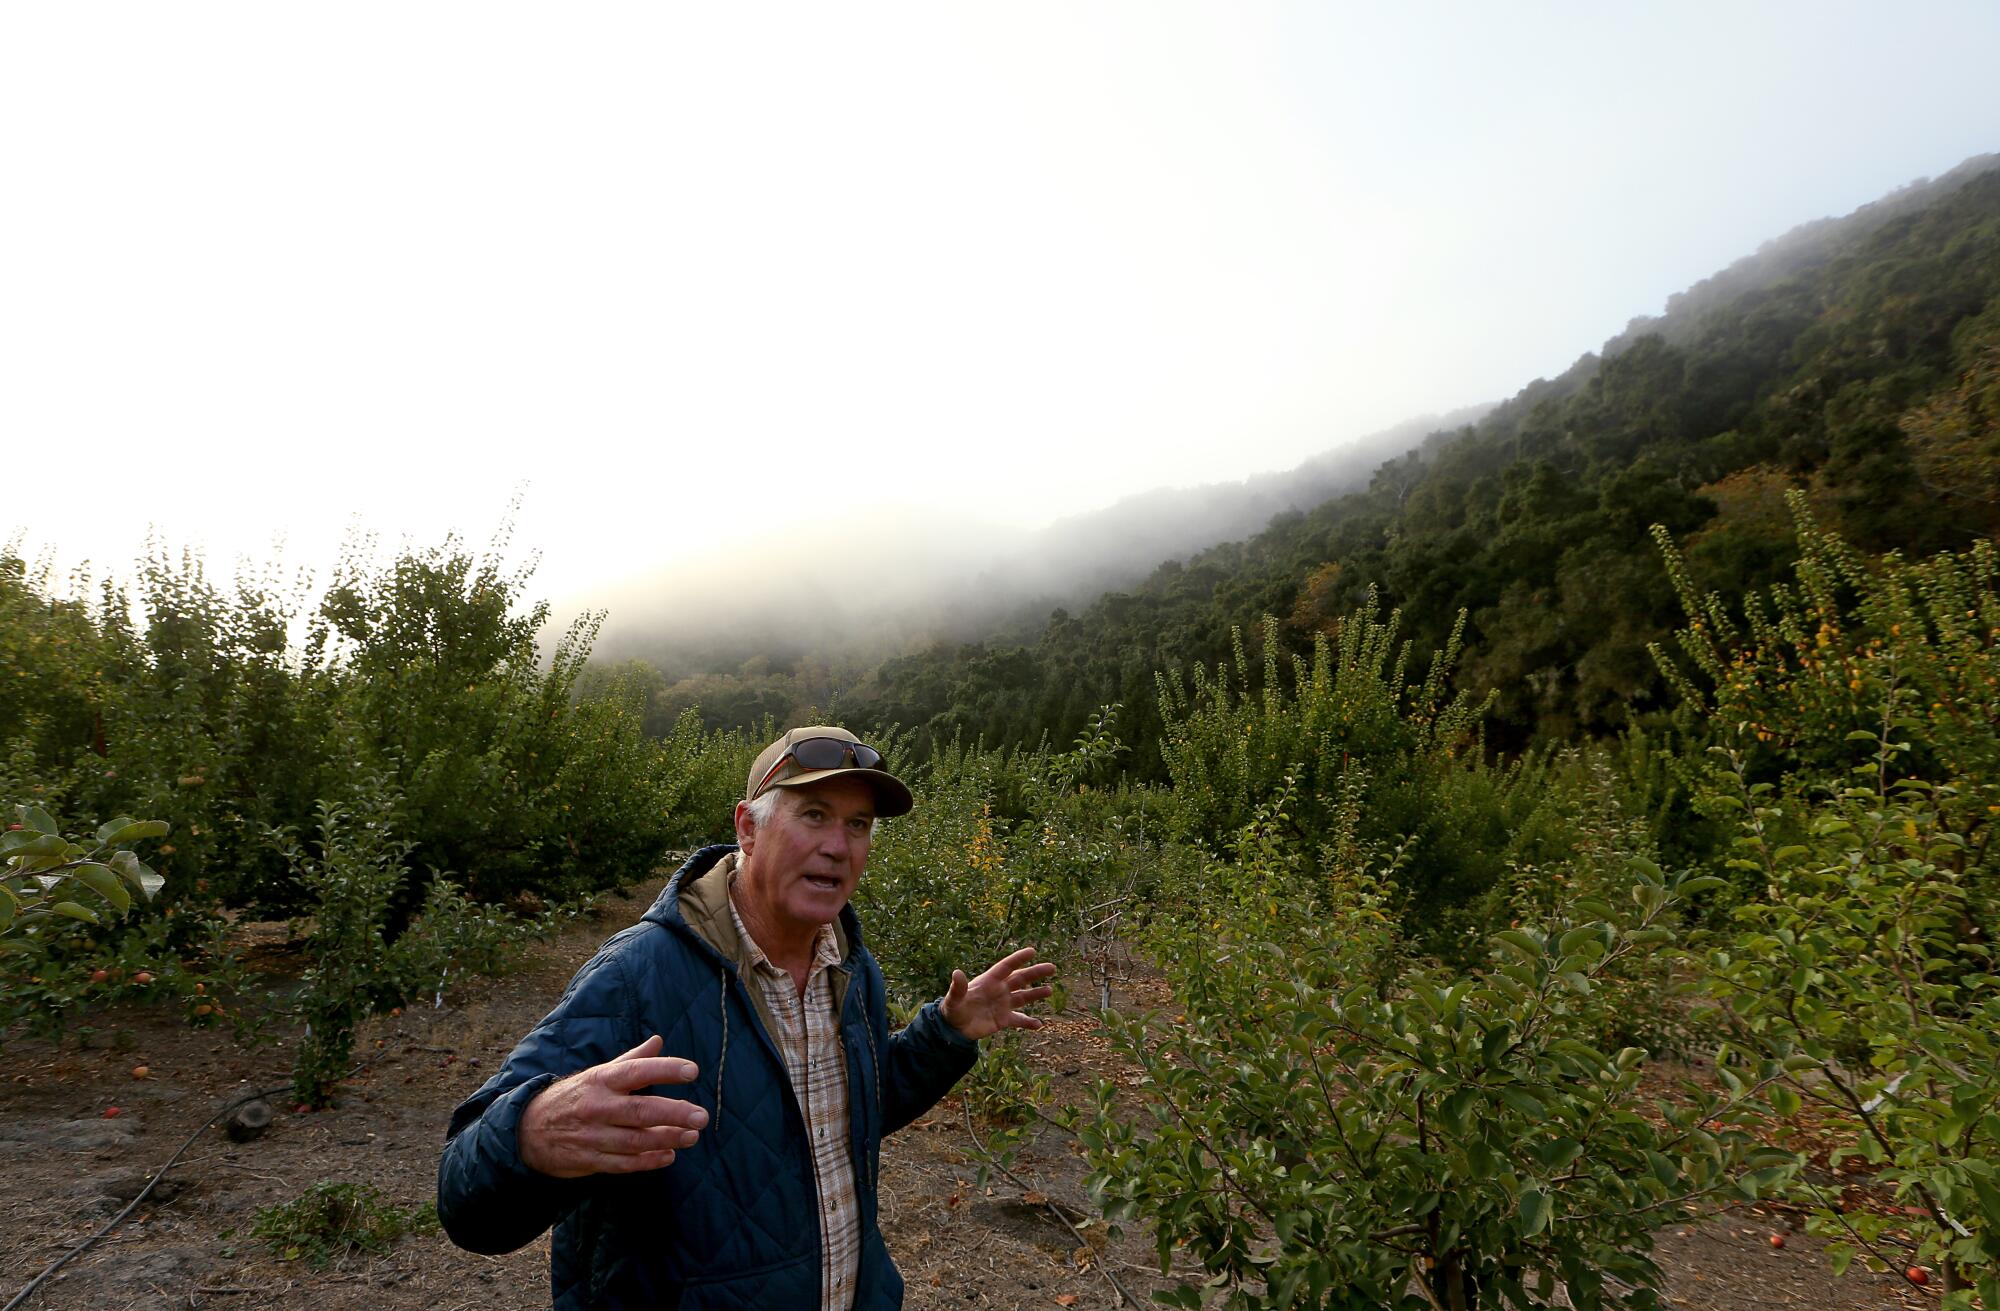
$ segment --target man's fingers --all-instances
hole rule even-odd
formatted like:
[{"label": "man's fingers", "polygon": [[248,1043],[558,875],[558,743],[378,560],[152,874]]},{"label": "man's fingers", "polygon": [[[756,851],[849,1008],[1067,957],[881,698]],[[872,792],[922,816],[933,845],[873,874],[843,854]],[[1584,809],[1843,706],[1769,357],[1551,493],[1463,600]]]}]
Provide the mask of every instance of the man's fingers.
[{"label": "man's fingers", "polygon": [[613,1059],[615,1063],[656,1056],[663,1042],[661,1035],[653,1035],[634,1048]]},{"label": "man's fingers", "polygon": [[601,1124],[579,1138],[579,1145],[588,1151],[601,1155],[631,1156],[691,1147],[699,1141],[699,1134],[691,1129],[668,1126],[644,1128],[624,1128]]},{"label": "man's fingers", "polygon": [[1017,1006],[1046,998],[1053,995],[1054,989],[1050,986],[1044,985],[1030,988],[1016,988],[1011,995],[1011,1002]]},{"label": "man's fingers", "polygon": [[606,1155],[594,1161],[592,1173],[633,1173],[659,1169],[672,1164],[676,1156],[674,1149],[656,1151],[626,1155]]},{"label": "man's fingers", "polygon": [[1053,962],[1043,962],[1026,968],[1015,971],[1010,981],[1015,985],[1030,984],[1053,977],[1057,969]]},{"label": "man's fingers", "polygon": [[603,1086],[617,1092],[633,1092],[654,1085],[688,1083],[694,1081],[699,1071],[694,1062],[678,1057],[633,1057],[629,1055],[599,1068]]},{"label": "man's fingers", "polygon": [[[1036,954],[1037,949],[1032,946],[1016,949],[994,964],[988,972],[1005,976],[1023,968]],[[1047,968],[1052,974],[1054,966],[1045,964],[1042,968]]]},{"label": "man's fingers", "polygon": [[684,1100],[656,1095],[632,1095],[617,1098],[609,1113],[608,1123],[628,1128],[644,1129],[664,1126],[679,1129],[701,1129],[707,1126],[710,1116],[704,1108]]}]

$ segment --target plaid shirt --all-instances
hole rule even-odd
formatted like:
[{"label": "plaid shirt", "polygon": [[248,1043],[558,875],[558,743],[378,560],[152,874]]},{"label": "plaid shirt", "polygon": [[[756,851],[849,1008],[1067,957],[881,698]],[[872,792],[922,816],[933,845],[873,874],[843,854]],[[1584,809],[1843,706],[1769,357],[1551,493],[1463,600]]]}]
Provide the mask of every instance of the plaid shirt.
[{"label": "plaid shirt", "polygon": [[752,963],[752,977],[778,1027],[773,1036],[783,1058],[811,1143],[818,1195],[822,1252],[821,1275],[821,1311],[849,1311],[853,1304],[860,1251],[859,1207],[853,1164],[848,1146],[849,1092],[838,1041],[829,966],[841,963],[832,925],[823,925],[816,937],[807,988],[802,996],[787,971],[774,965],[748,932],[731,897],[729,910]]}]

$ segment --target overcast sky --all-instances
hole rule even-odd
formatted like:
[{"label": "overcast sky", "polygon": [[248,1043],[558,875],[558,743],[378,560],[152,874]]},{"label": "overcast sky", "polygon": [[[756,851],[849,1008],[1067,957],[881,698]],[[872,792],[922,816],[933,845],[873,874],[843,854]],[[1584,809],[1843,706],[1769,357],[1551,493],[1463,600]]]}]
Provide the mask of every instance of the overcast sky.
[{"label": "overcast sky", "polygon": [[0,435],[8,468],[0,540],[123,567],[151,527],[223,565],[240,554],[326,568],[348,524],[428,542],[454,527],[483,542],[517,486],[526,489],[515,540],[543,552],[539,593],[570,598],[655,560],[754,541],[817,548],[915,518],[941,553],[1156,486],[1242,478],[1410,416],[1511,394],[1772,236],[2000,146],[2000,7],[1991,3],[1554,5],[1090,4],[735,5],[285,4],[16,4],[0,9]]}]

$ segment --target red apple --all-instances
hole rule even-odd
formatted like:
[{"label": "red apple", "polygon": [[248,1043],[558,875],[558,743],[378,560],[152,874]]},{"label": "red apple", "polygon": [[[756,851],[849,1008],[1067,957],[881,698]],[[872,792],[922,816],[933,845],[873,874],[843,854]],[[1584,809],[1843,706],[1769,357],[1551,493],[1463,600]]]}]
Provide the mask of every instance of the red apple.
[{"label": "red apple", "polygon": [[1780,1233],[1774,1233],[1769,1236],[1769,1243],[1772,1248],[1777,1249],[1782,1249],[1785,1245],[1786,1240],[1784,1235]]},{"label": "red apple", "polygon": [[122,1112],[120,1107],[114,1105],[106,1108],[103,1112],[103,1118],[114,1118],[120,1115]]},{"label": "red apple", "polygon": [[1912,1266],[1905,1271],[1906,1278],[1911,1284],[1921,1287],[1927,1285],[1929,1277],[1926,1269],[1922,1267]]},{"label": "red apple", "polygon": [[101,984],[106,982],[111,978],[110,973],[107,969],[99,968],[90,973],[90,981],[95,984]]},{"label": "red apple", "polygon": [[150,1071],[147,1065],[142,1064],[134,1066],[130,1072],[133,1079],[146,1079],[149,1075]]},{"label": "red apple", "polygon": [[153,977],[150,972],[141,970],[133,976],[133,982],[142,985],[148,984],[152,981]]}]

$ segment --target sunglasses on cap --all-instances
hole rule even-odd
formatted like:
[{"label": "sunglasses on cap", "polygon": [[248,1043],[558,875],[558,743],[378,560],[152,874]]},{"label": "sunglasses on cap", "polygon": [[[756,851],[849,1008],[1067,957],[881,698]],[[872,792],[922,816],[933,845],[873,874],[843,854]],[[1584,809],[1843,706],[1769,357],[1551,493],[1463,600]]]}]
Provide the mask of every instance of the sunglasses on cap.
[{"label": "sunglasses on cap", "polygon": [[839,768],[851,758],[855,766],[870,770],[882,762],[882,754],[874,748],[863,743],[828,737],[811,737],[793,743],[774,763],[752,792],[753,798],[765,790],[788,761],[795,762],[803,772]]}]

